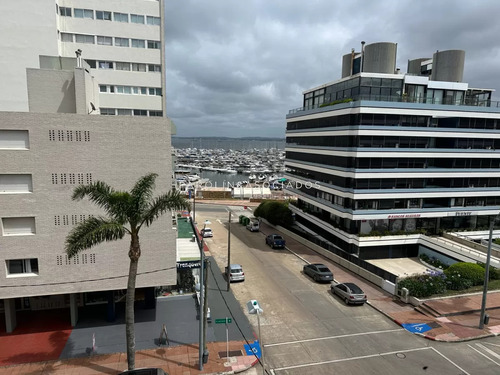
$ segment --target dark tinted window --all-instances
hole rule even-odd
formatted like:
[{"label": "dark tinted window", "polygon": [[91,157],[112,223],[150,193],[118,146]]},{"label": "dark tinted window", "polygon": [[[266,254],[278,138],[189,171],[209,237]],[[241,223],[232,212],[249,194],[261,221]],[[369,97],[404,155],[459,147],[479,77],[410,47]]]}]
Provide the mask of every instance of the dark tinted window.
[{"label": "dark tinted window", "polygon": [[363,292],[359,287],[354,284],[345,284],[348,286],[352,293],[357,294],[363,294]]}]

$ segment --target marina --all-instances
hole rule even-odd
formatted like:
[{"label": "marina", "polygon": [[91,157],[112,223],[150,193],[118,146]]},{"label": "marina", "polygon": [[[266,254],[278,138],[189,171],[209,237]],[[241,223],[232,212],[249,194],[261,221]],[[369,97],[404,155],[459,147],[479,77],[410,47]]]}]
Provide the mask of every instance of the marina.
[{"label": "marina", "polygon": [[179,190],[188,194],[190,190],[206,188],[237,189],[261,187],[260,191],[264,192],[263,188],[269,190],[281,190],[287,179],[283,176],[286,171],[284,164],[285,154],[283,149],[272,148],[268,149],[259,149],[255,148],[247,150],[222,149],[174,148],[173,152],[175,163],[174,177],[176,186]]}]

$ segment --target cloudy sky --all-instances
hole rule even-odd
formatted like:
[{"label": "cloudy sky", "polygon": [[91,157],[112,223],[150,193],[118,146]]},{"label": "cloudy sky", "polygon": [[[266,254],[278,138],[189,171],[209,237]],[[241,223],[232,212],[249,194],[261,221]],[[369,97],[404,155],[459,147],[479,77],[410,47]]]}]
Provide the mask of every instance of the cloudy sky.
[{"label": "cloudy sky", "polygon": [[464,79],[472,87],[500,89],[500,21],[500,0],[466,0],[352,0],[346,1],[322,0],[166,0],[167,115],[176,123],[178,136],[285,137],[285,117],[289,110],[302,106],[302,91],[341,78],[341,57],[353,48],[359,51],[362,39],[368,44],[376,42],[394,42],[398,44],[397,66],[406,73],[407,59],[430,57],[437,50],[462,49],[466,51]]}]

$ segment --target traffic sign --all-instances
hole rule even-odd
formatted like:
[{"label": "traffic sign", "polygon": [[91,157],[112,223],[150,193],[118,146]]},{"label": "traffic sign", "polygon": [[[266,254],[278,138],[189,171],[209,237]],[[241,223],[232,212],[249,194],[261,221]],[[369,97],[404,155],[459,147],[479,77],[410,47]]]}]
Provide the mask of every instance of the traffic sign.
[{"label": "traffic sign", "polygon": [[215,319],[215,323],[218,324],[224,324],[228,323],[226,324],[232,323],[232,318],[223,318],[221,319]]}]

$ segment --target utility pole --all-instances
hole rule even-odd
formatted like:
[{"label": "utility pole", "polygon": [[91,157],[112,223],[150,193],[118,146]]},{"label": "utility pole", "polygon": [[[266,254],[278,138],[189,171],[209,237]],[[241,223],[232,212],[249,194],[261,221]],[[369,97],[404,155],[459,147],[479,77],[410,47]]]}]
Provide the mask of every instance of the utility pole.
[{"label": "utility pole", "polygon": [[208,268],[210,265],[210,261],[205,259],[205,263],[207,267],[205,271],[204,288],[204,297],[203,310],[204,312],[203,317],[204,321],[203,326],[203,360],[205,363],[208,359],[208,357],[209,353],[206,344],[206,339],[207,319],[208,305],[207,300],[208,300],[207,296],[207,292]]},{"label": "utility pole", "polygon": [[204,262],[205,264],[203,245],[203,236],[201,236],[200,245],[200,275],[199,286],[200,284],[199,291],[200,295],[199,304],[199,370],[202,371],[203,369],[203,365],[204,343],[203,339],[204,325],[204,284]]},{"label": "utility pole", "polygon": [[490,261],[491,257],[492,237],[494,224],[496,220],[496,217],[491,220],[489,231],[489,238],[487,252],[487,256],[485,268],[485,275],[483,293],[482,298],[481,311],[480,316],[479,329],[483,329],[485,322],[485,315],[487,295],[488,287],[489,275]]},{"label": "utility pole", "polygon": [[231,210],[229,210],[228,229],[228,251],[227,270],[226,274],[227,280],[227,290],[229,293],[230,289],[230,277],[231,267],[230,249],[231,229],[231,218],[232,214]]}]

